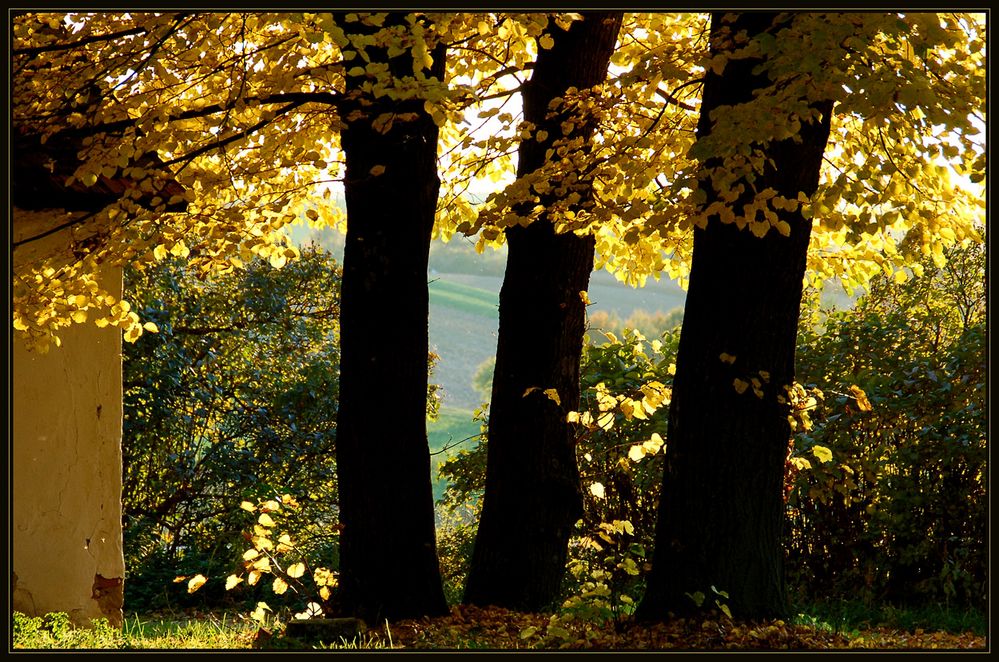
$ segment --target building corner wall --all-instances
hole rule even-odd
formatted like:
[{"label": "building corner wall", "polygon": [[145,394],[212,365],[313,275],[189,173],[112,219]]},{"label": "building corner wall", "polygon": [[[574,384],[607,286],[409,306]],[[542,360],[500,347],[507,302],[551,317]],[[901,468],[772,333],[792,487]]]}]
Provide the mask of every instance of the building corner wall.
[{"label": "building corner wall", "polygon": [[[12,610],[35,616],[53,612],[67,612],[74,623],[85,625],[95,618],[106,618],[116,627],[122,624],[124,565],[122,537],[122,378],[121,331],[113,327],[98,328],[92,323],[74,324],[60,333],[62,347],[52,347],[46,355],[27,351],[17,337],[12,338],[13,406],[12,532]],[[100,276],[109,293],[120,296],[122,287],[122,269],[108,266]]]}]

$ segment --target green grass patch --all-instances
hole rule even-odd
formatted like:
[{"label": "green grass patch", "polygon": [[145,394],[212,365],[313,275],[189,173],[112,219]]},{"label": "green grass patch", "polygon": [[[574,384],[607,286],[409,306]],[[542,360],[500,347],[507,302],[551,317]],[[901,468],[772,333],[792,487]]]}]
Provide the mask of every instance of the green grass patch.
[{"label": "green grass patch", "polygon": [[477,442],[475,438],[480,432],[480,422],[473,419],[473,411],[462,409],[442,407],[437,420],[428,422],[428,441],[431,454],[431,464],[434,498],[435,502],[442,496],[446,487],[446,481],[438,477],[438,465],[461,450],[473,448]]},{"label": "green grass patch", "polygon": [[431,281],[428,287],[431,304],[441,305],[484,317],[497,317],[498,295],[491,291],[457,283],[438,279]]},{"label": "green grass patch", "polygon": [[918,630],[947,632],[957,634],[970,632],[983,637],[987,630],[987,616],[981,611],[965,607],[951,607],[944,605],[908,606],[898,607],[890,605],[869,605],[859,601],[842,601],[835,602],[819,602],[797,607],[793,623],[853,635],[867,629],[881,627],[914,632]]},{"label": "green grass patch", "polygon": [[[74,627],[66,613],[53,613],[38,617],[30,617],[18,612],[13,612],[12,648],[22,650],[164,650],[216,649],[225,650],[254,648],[260,625],[247,618],[232,614],[208,615],[200,618],[164,619],[133,614],[125,618],[122,629],[111,627],[106,619],[95,620],[90,628]],[[383,648],[389,647],[382,639],[362,634],[354,640],[329,643],[312,643],[286,639],[279,633],[258,644],[263,648],[326,649],[343,650]]]}]

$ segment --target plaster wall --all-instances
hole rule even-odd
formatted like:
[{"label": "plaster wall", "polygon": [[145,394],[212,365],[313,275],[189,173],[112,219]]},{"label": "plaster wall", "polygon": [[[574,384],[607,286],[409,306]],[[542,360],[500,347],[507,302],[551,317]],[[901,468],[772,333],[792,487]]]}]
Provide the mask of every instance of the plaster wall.
[{"label": "plaster wall", "polygon": [[[124,569],[121,521],[122,455],[122,387],[121,330],[112,327],[100,328],[90,323],[72,325],[60,333],[62,345],[42,354],[27,351],[16,336],[12,338],[12,497],[12,609],[34,616],[56,611],[67,612],[75,623],[86,624],[93,618],[106,617],[112,624],[121,625]],[[31,261],[63,252],[73,239],[58,233],[30,246],[30,251],[15,252],[15,271]],[[121,268],[106,268],[99,276],[110,293],[120,296],[122,285]],[[15,218],[15,237],[33,231]]]}]

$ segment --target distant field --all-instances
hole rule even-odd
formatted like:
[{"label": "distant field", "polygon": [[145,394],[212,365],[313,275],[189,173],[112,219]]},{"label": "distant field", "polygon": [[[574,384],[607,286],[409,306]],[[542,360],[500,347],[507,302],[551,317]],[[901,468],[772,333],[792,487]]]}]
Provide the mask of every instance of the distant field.
[{"label": "distant field", "polygon": [[[498,298],[503,278],[496,276],[447,273],[433,274],[428,285],[430,300],[430,344],[441,358],[430,380],[443,386],[445,393],[444,406],[470,410],[479,406],[481,397],[472,386],[471,381],[479,365],[495,354],[498,325]],[[685,294],[674,282],[649,280],[645,288],[632,288],[617,281],[604,271],[593,273],[588,296],[593,303],[589,310],[615,312],[624,320],[639,308],[653,314],[657,311],[668,312],[683,304]]]},{"label": "distant field", "polygon": [[492,291],[448,280],[453,276],[446,274],[431,279],[428,288],[431,303],[452,308],[476,315],[494,317],[498,315],[498,290]]},{"label": "distant field", "polygon": [[428,439],[431,455],[431,468],[435,503],[442,496],[447,482],[438,478],[438,467],[442,462],[462,449],[471,449],[477,442],[470,438],[480,433],[480,423],[472,420],[473,410],[458,409],[442,406],[438,420],[427,423]]}]

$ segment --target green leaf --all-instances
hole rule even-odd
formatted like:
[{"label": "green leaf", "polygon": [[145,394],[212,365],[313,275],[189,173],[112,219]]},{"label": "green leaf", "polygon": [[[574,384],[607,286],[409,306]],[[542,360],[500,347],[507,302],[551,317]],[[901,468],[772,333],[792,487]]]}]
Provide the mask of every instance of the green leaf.
[{"label": "green leaf", "polygon": [[732,615],[730,610],[728,606],[716,600],[716,604],[723,613],[730,619],[732,619]]},{"label": "green leaf", "polygon": [[695,604],[697,607],[701,607],[704,601],[705,597],[704,592],[697,591],[692,594],[690,593],[685,593]]}]

